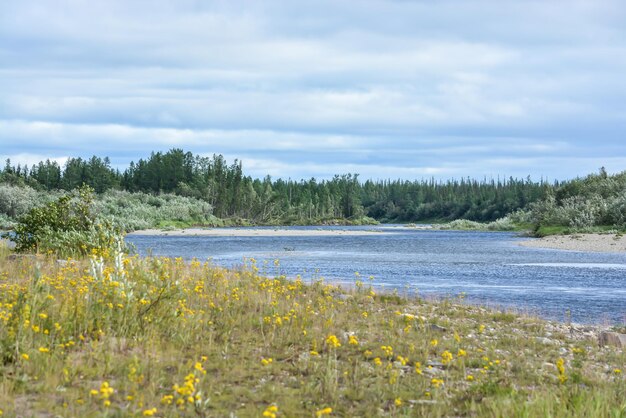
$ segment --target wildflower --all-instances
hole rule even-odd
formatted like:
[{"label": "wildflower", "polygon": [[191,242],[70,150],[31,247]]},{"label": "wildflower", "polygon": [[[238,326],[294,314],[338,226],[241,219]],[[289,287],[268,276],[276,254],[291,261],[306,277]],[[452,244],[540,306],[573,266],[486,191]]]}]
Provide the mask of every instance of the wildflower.
[{"label": "wildflower", "polygon": [[442,362],[444,365],[448,364],[453,360],[453,356],[450,352],[446,350],[441,354]]},{"label": "wildflower", "polygon": [[114,390],[109,384],[107,381],[106,381],[101,384],[100,391],[101,397],[107,399],[113,394]]},{"label": "wildflower", "polygon": [[39,318],[43,319],[44,320],[48,318],[48,315],[44,313],[40,313],[39,315],[38,313]]},{"label": "wildflower", "polygon": [[393,348],[390,346],[381,346],[381,350],[384,352],[387,357],[391,357],[393,354]]},{"label": "wildflower", "polygon": [[171,405],[174,399],[174,396],[172,395],[164,395],[161,399],[161,404],[167,405]]},{"label": "wildflower", "polygon": [[395,406],[399,406],[398,407],[402,405],[402,401],[401,398],[396,398],[394,401]]},{"label": "wildflower", "polygon": [[196,362],[194,366],[194,369],[201,372],[201,373],[206,374],[206,370],[205,370],[200,362]]},{"label": "wildflower", "polygon": [[474,376],[472,375],[467,375],[466,378],[467,381],[472,381],[474,380]]},{"label": "wildflower", "polygon": [[318,417],[318,418],[325,415],[330,415],[332,412],[332,408],[328,407],[316,411],[316,417]]},{"label": "wildflower", "polygon": [[616,374],[621,374],[622,372],[622,370],[618,368],[616,368],[612,371]]},{"label": "wildflower", "polygon": [[272,358],[268,358],[268,359],[263,358],[261,361],[261,362],[263,366],[267,366],[273,362],[273,360]]},{"label": "wildflower", "polygon": [[357,337],[353,335],[350,335],[349,338],[349,344],[352,345],[357,345],[358,347],[359,343]]},{"label": "wildflower", "polygon": [[457,357],[463,357],[467,356],[467,352],[465,350],[461,349],[459,349],[457,353]]},{"label": "wildflower", "polygon": [[157,412],[157,408],[150,408],[152,409],[147,409],[143,411],[142,415],[145,416],[154,416],[156,413]]},{"label": "wildflower", "polygon": [[444,380],[443,379],[433,378],[431,380],[432,387],[433,386],[436,388],[438,388],[444,384]]},{"label": "wildflower", "polygon": [[422,375],[421,363],[419,362],[415,362],[415,372],[420,375]]},{"label": "wildflower", "polygon": [[37,350],[41,353],[48,353],[50,350],[48,348],[44,347],[41,347]]},{"label": "wildflower", "polygon": [[338,339],[335,335],[331,335],[326,338],[326,344],[332,348],[336,348],[341,346],[341,344]]},{"label": "wildflower", "polygon": [[272,418],[276,418],[278,410],[278,407],[275,405],[271,405],[267,407],[263,413],[262,417]]},{"label": "wildflower", "polygon": [[379,357],[375,357],[373,361],[376,366],[378,366],[382,365],[382,362],[380,358]]},{"label": "wildflower", "polygon": [[27,353],[23,353],[22,355],[21,353],[21,358],[26,361],[30,360],[29,359],[29,355]]},{"label": "wildflower", "polygon": [[437,339],[433,339],[430,341],[430,345],[433,347],[436,347],[438,345],[438,341]]},{"label": "wildflower", "polygon": [[363,311],[361,315],[363,318],[367,318],[368,316],[368,312],[364,311]]},{"label": "wildflower", "polygon": [[485,329],[485,325],[481,324],[479,327],[478,331],[479,333],[483,333]]},{"label": "wildflower", "polygon": [[317,351],[313,350],[311,350],[310,353],[311,356],[317,356],[320,354]]},{"label": "wildflower", "polygon": [[563,358],[559,358],[556,363],[556,367],[557,367],[559,381],[563,384],[567,379],[567,377],[565,373],[565,361]]}]

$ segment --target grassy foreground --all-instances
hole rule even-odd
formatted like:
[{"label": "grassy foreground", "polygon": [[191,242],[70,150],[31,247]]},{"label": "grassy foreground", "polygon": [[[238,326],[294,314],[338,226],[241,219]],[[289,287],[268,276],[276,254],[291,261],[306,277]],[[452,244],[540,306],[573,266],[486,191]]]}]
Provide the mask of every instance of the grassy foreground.
[{"label": "grassy foreground", "polygon": [[280,277],[266,278],[279,270],[278,264],[258,268],[253,260],[241,271],[230,271],[197,261],[186,263],[182,259],[118,257],[104,263],[97,255],[85,260],[64,262],[43,258],[11,258],[0,249],[0,406],[3,416],[46,417],[198,416],[279,417],[360,416],[553,416],[620,417],[626,415],[625,353],[613,348],[599,348],[595,339],[570,332],[567,326],[447,301],[435,303],[389,295],[376,295],[368,283],[357,281],[354,289],[344,291],[320,280],[310,285]]}]

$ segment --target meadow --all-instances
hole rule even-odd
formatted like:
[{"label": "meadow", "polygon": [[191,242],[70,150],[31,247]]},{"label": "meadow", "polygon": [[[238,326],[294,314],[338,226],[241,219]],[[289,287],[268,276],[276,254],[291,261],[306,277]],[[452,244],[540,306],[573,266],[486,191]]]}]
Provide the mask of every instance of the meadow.
[{"label": "meadow", "polygon": [[460,298],[432,301],[390,293],[378,294],[372,289],[372,279],[355,274],[355,285],[346,290],[320,279],[310,284],[278,275],[280,261],[258,265],[252,258],[241,269],[227,270],[203,261],[136,256],[96,251],[81,260],[59,260],[50,256],[16,256],[0,246],[0,412],[3,416],[46,417],[236,416],[240,417],[405,416],[479,416],[626,417],[626,355],[617,347],[599,347],[593,332],[528,316],[468,305]]}]

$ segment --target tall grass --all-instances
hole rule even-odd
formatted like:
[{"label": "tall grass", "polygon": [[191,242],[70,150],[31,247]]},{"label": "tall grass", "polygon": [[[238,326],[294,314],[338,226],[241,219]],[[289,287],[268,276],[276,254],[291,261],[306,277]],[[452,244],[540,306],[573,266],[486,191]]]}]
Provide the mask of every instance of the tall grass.
[{"label": "tall grass", "polygon": [[622,371],[626,356],[616,349],[598,347],[593,339],[573,338],[566,326],[556,326],[533,318],[502,314],[449,301],[435,302],[378,294],[358,280],[349,292],[320,280],[310,285],[280,276],[280,262],[265,268],[276,277],[263,277],[253,259],[242,270],[227,270],[196,260],[128,257],[118,253],[107,262],[97,257],[61,262],[40,257],[9,259],[0,251],[0,407],[5,416],[282,416],[286,417],[343,416],[623,416],[626,411],[626,380]]}]

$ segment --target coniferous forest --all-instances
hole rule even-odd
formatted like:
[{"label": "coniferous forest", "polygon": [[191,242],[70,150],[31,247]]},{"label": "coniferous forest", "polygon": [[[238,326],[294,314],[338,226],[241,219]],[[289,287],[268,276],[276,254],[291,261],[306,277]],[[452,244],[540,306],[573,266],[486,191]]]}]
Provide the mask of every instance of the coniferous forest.
[{"label": "coniferous forest", "polygon": [[442,222],[460,219],[482,222],[491,222],[514,213],[517,221],[534,225],[535,231],[547,225],[582,229],[602,225],[622,227],[626,221],[626,174],[609,175],[603,170],[585,178],[560,182],[534,181],[530,179],[474,179],[466,178],[442,181],[432,179],[412,180],[361,180],[357,174],[336,175],[330,180],[303,179],[299,180],[266,177],[261,179],[245,175],[241,161],[227,162],[220,154],[205,158],[177,148],[166,152],[154,152],[147,158],[133,162],[123,171],[113,168],[108,157],[70,158],[63,167],[53,161],[43,161],[31,167],[12,164],[8,159],[0,175],[0,222],[5,228],[31,208],[57,197],[61,193],[87,184],[96,191],[102,213],[123,219],[127,230],[166,225],[171,222],[192,225],[258,224],[262,225],[297,224],[396,222],[404,223],[425,222]]}]

